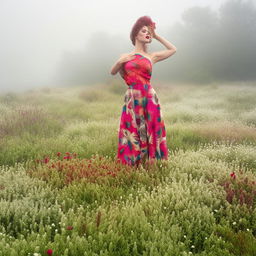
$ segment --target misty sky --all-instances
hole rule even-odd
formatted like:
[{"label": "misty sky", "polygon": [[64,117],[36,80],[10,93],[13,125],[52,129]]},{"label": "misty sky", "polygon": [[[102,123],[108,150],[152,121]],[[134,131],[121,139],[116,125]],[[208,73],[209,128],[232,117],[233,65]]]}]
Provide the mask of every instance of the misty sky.
[{"label": "misty sky", "polygon": [[[115,0],[90,1],[76,0],[69,1],[65,0],[0,0],[0,25],[1,33],[0,64],[1,68],[0,85],[1,92],[10,90],[15,91],[28,88],[35,86],[54,85],[52,80],[59,60],[65,50],[72,50],[76,51],[85,47],[87,39],[94,35],[92,33],[103,31],[112,35],[121,34],[129,39],[129,34],[132,26],[140,16],[149,15],[156,24],[156,29],[159,34],[177,21],[181,21],[181,14],[188,8],[194,6],[210,6],[213,10],[217,10],[224,0],[180,0],[174,1],[160,0],[156,1],[144,0],[139,1],[131,0],[127,1]],[[102,39],[102,46],[104,49],[104,36]],[[93,51],[97,54],[97,49],[90,49]]]}]

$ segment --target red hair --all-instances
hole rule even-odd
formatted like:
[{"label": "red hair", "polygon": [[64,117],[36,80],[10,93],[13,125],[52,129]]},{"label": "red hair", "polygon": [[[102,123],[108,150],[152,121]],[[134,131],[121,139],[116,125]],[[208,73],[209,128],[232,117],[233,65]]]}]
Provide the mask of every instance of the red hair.
[{"label": "red hair", "polygon": [[135,38],[139,31],[143,26],[149,26],[153,24],[154,24],[154,23],[149,16],[143,16],[139,18],[133,26],[131,31],[130,34],[130,38],[133,44],[134,46],[135,44]]}]

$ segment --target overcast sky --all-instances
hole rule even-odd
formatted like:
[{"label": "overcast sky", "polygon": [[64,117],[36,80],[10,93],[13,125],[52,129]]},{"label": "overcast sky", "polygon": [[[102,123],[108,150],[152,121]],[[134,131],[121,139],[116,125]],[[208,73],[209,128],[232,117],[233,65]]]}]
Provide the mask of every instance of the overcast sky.
[{"label": "overcast sky", "polygon": [[[0,77],[0,88],[2,92],[14,88],[20,89],[32,86],[40,86],[45,84],[49,84],[54,74],[54,70],[64,50],[78,50],[84,48],[86,44],[86,40],[92,36],[94,32],[104,31],[110,34],[121,34],[128,38],[132,26],[138,18],[145,15],[149,15],[156,24],[156,30],[161,32],[161,29],[165,29],[181,19],[181,14],[188,8],[194,6],[209,6],[216,11],[225,0],[177,0],[173,1],[163,0],[142,0],[138,1],[132,0],[127,1],[117,0],[97,0],[91,1],[77,0],[0,0],[0,22],[1,36],[0,59],[1,74]],[[104,47],[104,38],[102,38],[102,47]],[[37,83],[39,77],[41,81]]]}]

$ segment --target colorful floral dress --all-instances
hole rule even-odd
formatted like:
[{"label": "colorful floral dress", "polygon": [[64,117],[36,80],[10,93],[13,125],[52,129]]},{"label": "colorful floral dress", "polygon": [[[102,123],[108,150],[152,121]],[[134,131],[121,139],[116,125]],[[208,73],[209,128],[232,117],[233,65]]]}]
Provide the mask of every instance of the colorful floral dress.
[{"label": "colorful floral dress", "polygon": [[150,83],[150,80],[152,72],[152,62],[146,57],[139,53],[135,53],[135,58],[124,63],[120,72],[128,87],[124,97],[124,103],[121,114],[118,133],[118,145],[117,160],[123,164],[134,165],[144,162],[152,162],[152,160],[168,159],[168,151],[166,139],[166,131],[164,121],[161,113],[160,102],[156,93]]}]

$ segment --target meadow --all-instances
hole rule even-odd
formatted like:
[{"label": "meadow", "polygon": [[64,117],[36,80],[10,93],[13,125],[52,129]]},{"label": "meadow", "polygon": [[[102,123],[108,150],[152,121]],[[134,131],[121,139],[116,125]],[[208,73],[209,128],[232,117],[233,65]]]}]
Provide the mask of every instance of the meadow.
[{"label": "meadow", "polygon": [[69,88],[44,88],[29,90],[25,92],[0,94],[0,256],[37,256],[41,255],[66,256],[124,256],[128,255],[173,256],[251,256],[256,255],[256,83],[208,84],[196,85],[156,83],[152,85],[158,94],[166,127],[169,158],[164,164],[160,161],[151,166],[129,167],[116,162],[119,118],[121,114],[126,87],[118,81],[102,84],[96,84],[90,87],[80,86]]}]

